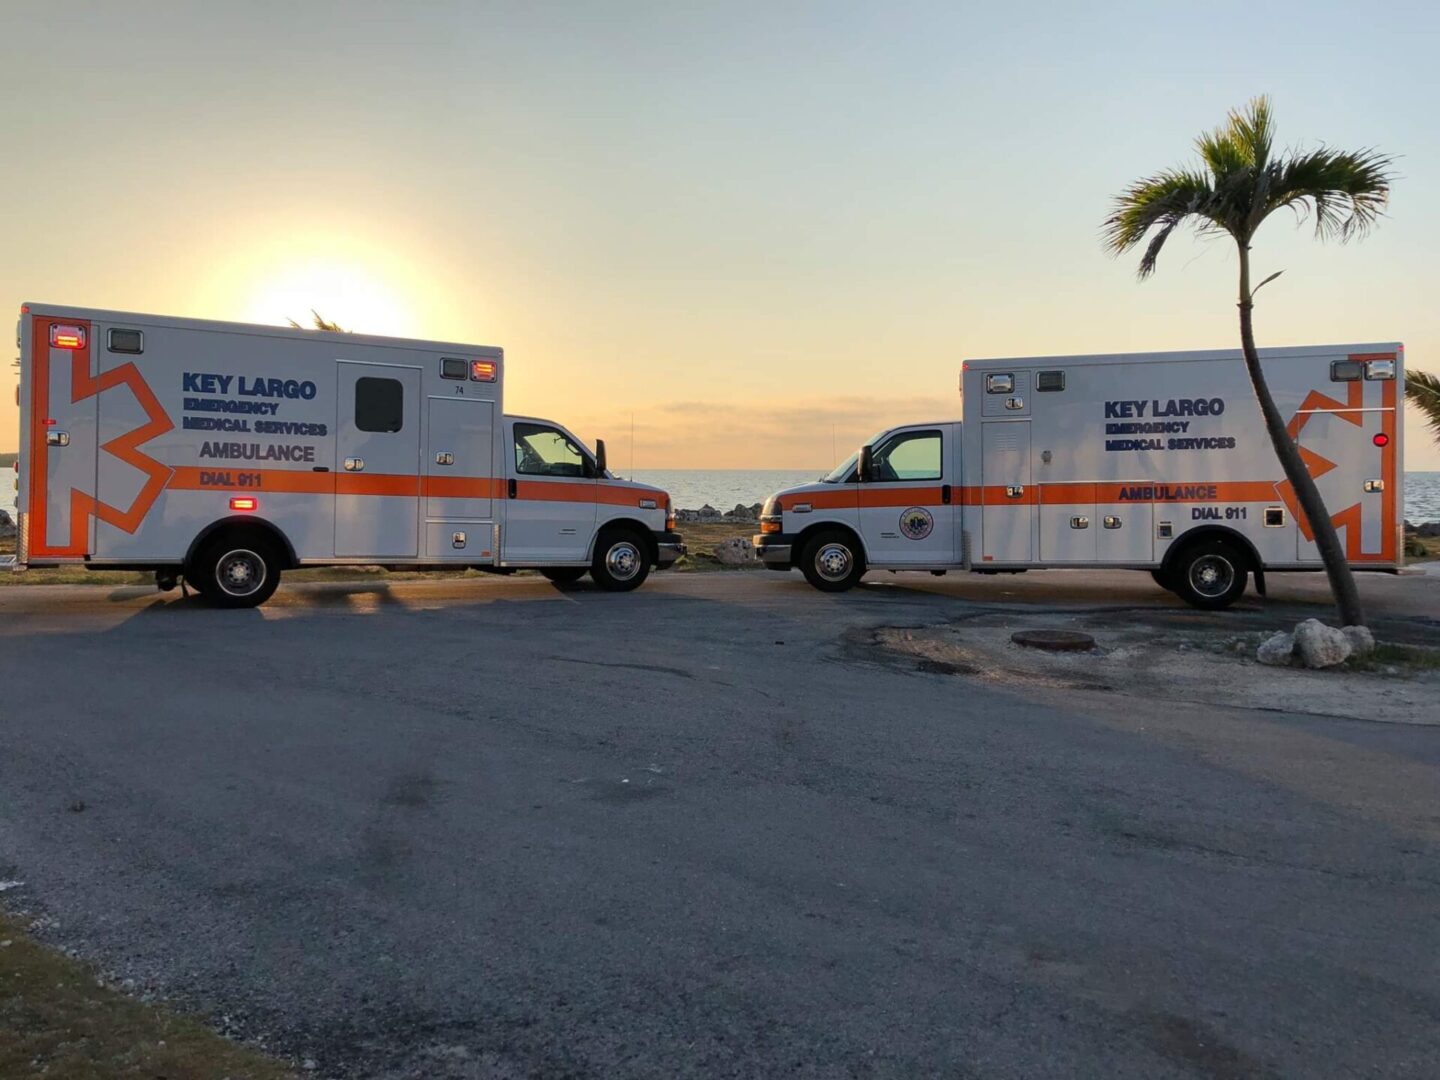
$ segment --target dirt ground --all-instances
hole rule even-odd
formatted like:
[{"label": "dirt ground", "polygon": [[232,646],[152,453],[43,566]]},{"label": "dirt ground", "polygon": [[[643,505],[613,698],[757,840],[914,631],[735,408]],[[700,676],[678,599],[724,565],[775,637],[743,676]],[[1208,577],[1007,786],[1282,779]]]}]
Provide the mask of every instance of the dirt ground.
[{"label": "dirt ground", "polygon": [[[1440,725],[1440,650],[1414,646],[1384,646],[1374,658],[1326,671],[1261,666],[1254,661],[1255,648],[1267,633],[1221,631],[1212,626],[1178,627],[1139,616],[1133,610],[1063,614],[1009,610],[985,612],[943,625],[906,628],[879,628],[873,642],[926,670],[1058,691],[1099,691],[1155,701],[1195,703],[1408,724]],[[1089,652],[1056,653],[1013,644],[1014,631],[1039,627],[1082,631],[1095,637],[1096,647]]]}]

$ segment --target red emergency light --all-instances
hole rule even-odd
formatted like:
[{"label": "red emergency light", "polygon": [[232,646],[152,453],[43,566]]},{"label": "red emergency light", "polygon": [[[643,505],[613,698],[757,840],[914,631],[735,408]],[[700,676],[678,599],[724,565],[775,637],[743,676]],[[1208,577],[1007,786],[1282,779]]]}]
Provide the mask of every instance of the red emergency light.
[{"label": "red emergency light", "polygon": [[497,365],[494,361],[480,360],[471,361],[471,381],[495,382],[497,374]]},{"label": "red emergency light", "polygon": [[1389,444],[1390,440],[1389,435],[1383,432],[1379,432],[1374,435],[1372,440],[1375,446],[1383,448]]},{"label": "red emergency light", "polygon": [[50,343],[52,347],[71,350],[76,350],[84,348],[86,339],[84,328],[76,325],[52,324],[50,330]]},{"label": "red emergency light", "polygon": [[231,510],[246,512],[253,511],[258,508],[258,500],[253,497],[235,497],[230,499],[229,504]]}]

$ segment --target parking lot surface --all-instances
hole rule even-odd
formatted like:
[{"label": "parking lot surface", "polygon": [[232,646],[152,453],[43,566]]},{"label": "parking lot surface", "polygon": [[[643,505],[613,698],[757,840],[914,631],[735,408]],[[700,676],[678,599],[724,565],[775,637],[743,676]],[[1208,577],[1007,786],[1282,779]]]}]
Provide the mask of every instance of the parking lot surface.
[{"label": "parking lot surface", "polygon": [[[233,1033],[342,1077],[699,1076],[1437,1076],[1440,1067],[1440,727],[1193,703],[1170,695],[969,678],[898,660],[873,642],[876,627],[933,625],[983,608],[1032,614],[1101,609],[1138,625],[1264,628],[1327,612],[1315,577],[1272,582],[1272,600],[1219,616],[1187,612],[1138,574],[1028,574],[1023,578],[883,577],[849,595],[820,595],[793,574],[660,575],[634,595],[558,589],[541,579],[290,587],[259,612],[222,612],[139,589],[11,587],[0,592],[0,880],[18,882],[2,899],[42,915],[44,936]],[[1381,636],[1423,642],[1440,628],[1440,578],[1365,578]]]}]

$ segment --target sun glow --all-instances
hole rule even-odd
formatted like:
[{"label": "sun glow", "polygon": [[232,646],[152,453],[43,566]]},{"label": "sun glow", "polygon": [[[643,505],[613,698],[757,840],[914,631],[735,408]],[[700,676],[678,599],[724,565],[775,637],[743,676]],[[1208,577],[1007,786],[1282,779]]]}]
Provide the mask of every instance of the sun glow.
[{"label": "sun glow", "polygon": [[290,318],[309,328],[313,311],[348,330],[378,335],[412,336],[417,333],[415,314],[404,298],[404,289],[363,261],[331,257],[316,257],[286,261],[271,271],[256,267],[256,280],[244,303],[242,319],[254,323],[283,324]]}]

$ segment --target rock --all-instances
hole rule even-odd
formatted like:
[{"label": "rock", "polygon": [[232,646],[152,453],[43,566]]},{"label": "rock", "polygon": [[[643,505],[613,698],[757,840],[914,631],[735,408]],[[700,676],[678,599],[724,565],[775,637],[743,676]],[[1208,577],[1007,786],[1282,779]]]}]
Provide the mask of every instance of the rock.
[{"label": "rock", "polygon": [[0,509],[0,538],[10,538],[16,535],[16,526],[9,513],[5,509]]},{"label": "rock", "polygon": [[1414,535],[1423,538],[1440,538],[1440,522],[1428,522],[1417,525],[1414,529]]},{"label": "rock", "polygon": [[1289,666],[1293,660],[1295,642],[1293,634],[1281,631],[1274,634],[1259,645],[1256,652],[1256,661],[1271,666]]},{"label": "rock", "polygon": [[1294,635],[1295,653],[1308,668],[1317,669],[1332,667],[1344,662],[1351,654],[1351,642],[1341,630],[1328,626],[1315,619],[1306,619],[1297,626]]},{"label": "rock", "polygon": [[1375,650],[1376,644],[1372,632],[1365,626],[1352,625],[1341,628],[1341,632],[1350,643],[1352,656],[1364,656],[1370,654]]},{"label": "rock", "polygon": [[718,544],[714,550],[715,556],[722,565],[735,567],[752,564],[756,561],[756,557],[753,546],[750,540],[744,537],[731,537]]},{"label": "rock", "polygon": [[723,517],[728,520],[754,520],[756,515],[752,513],[750,509],[742,504],[737,504],[734,509],[726,512]]}]

